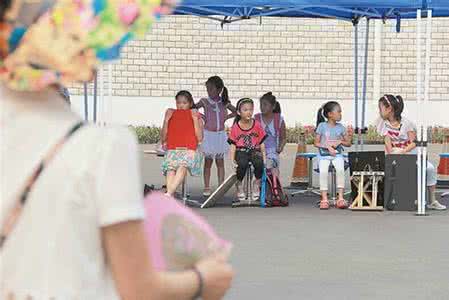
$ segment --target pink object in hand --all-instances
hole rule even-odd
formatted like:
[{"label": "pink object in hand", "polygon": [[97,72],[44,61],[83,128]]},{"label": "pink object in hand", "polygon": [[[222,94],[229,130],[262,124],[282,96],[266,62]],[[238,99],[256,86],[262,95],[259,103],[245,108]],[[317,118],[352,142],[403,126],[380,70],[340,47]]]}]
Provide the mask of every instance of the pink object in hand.
[{"label": "pink object in hand", "polygon": [[136,4],[133,3],[129,4],[125,4],[120,6],[119,11],[120,20],[125,24],[129,26],[133,23],[138,16],[139,14],[139,8]]},{"label": "pink object in hand", "polygon": [[145,200],[145,208],[146,212],[145,229],[146,233],[153,265],[156,270],[165,270],[170,271],[190,269],[201,259],[214,254],[230,250],[231,244],[218,236],[210,225],[201,217],[188,208],[180,204],[173,198],[161,193],[150,193]]}]

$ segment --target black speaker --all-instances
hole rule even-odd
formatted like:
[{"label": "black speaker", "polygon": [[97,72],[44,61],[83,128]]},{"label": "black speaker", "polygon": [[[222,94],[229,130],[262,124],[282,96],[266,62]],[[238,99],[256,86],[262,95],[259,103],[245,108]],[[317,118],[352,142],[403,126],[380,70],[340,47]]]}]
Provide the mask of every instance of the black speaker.
[{"label": "black speaker", "polygon": [[389,210],[406,211],[412,211],[416,210],[417,192],[417,155],[396,155],[387,155],[385,162],[385,178],[384,182],[385,186],[384,191],[384,207]]},{"label": "black speaker", "polygon": [[[350,170],[350,174],[352,177],[353,172],[372,171],[381,172],[385,170],[385,151],[368,151],[366,152],[349,152],[348,156],[349,158]],[[378,200],[377,202],[379,206],[384,206],[384,184],[381,180],[378,187],[379,191],[378,196]],[[351,196],[352,200],[355,200],[358,194],[358,186],[354,186],[351,182]]]},{"label": "black speaker", "polygon": [[349,156],[350,170],[351,176],[354,171],[373,171],[380,172],[384,171],[385,163],[385,151],[368,151],[366,152],[349,152],[348,156]]}]

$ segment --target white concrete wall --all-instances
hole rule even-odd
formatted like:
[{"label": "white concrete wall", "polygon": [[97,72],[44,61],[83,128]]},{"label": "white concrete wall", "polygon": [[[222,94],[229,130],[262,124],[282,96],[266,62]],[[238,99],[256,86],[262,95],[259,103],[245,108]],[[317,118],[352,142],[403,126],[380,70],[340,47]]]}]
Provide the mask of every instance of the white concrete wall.
[{"label": "white concrete wall", "polygon": [[[111,102],[107,106],[105,117],[108,122],[113,123],[127,125],[159,125],[162,123],[164,111],[175,104],[173,98],[159,97],[125,97],[113,96]],[[312,125],[316,123],[316,113],[318,109],[327,99],[318,100],[314,99],[310,100],[304,99],[299,100],[289,99],[279,99],[288,126],[295,126],[295,124]],[[431,101],[427,107],[421,107],[417,110],[417,106],[415,101],[407,101],[404,115],[412,120],[416,119],[417,111],[425,115],[430,125],[436,125],[449,126],[449,101],[445,100]],[[354,117],[353,113],[354,109],[354,103],[350,100],[339,101],[342,105],[344,118],[343,123],[348,124],[353,124]],[[366,109],[367,113],[367,124],[373,124],[378,116],[377,101],[368,101]],[[84,101],[82,96],[72,96],[72,102],[73,108],[84,116]],[[89,97],[90,104],[93,102],[93,98]],[[90,107],[90,115],[92,116],[92,107]]]}]

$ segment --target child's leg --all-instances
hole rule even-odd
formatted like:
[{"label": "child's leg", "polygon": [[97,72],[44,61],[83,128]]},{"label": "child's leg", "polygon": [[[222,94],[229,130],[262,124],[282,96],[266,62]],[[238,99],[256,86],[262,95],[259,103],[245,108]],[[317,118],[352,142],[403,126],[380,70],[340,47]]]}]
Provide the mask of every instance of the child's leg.
[{"label": "child's leg", "polygon": [[166,193],[170,195],[173,195],[177,188],[173,189],[173,185],[176,174],[176,171],[168,171],[166,175]]},{"label": "child's leg", "polygon": [[339,200],[344,200],[345,177],[344,162],[344,161],[343,157],[336,157],[332,162],[334,167],[336,171],[336,178],[337,188],[339,196]]},{"label": "child's leg", "polygon": [[224,158],[216,158],[215,163],[216,161],[217,170],[218,184],[220,185],[224,182],[225,178],[225,173]]},{"label": "child's leg", "polygon": [[246,173],[249,163],[249,158],[248,153],[237,151],[236,154],[236,160],[237,166],[236,173],[238,182],[236,186],[237,188],[237,192],[239,199],[243,193],[243,198],[244,198],[244,194],[242,186],[243,179],[245,178]]},{"label": "child's leg", "polygon": [[263,175],[264,167],[263,160],[260,154],[258,153],[253,153],[251,157],[251,162],[254,168],[254,175],[255,179],[253,185],[253,200],[257,200],[259,199],[260,187],[260,181]]},{"label": "child's leg", "polygon": [[210,186],[211,168],[213,163],[213,159],[208,157],[205,157],[204,167],[204,171],[203,175],[204,179],[204,188],[205,194],[209,192],[210,194]]},{"label": "child's leg", "polygon": [[167,187],[167,193],[170,195],[175,195],[173,194],[177,191],[176,190],[183,182],[184,181],[187,174],[187,168],[183,166],[180,166],[176,172],[176,173],[172,181],[170,188]]},{"label": "child's leg", "polygon": [[445,210],[446,206],[439,203],[439,202],[436,198],[435,191],[436,193],[437,175],[437,171],[433,164],[429,162],[428,161],[426,173],[427,177],[427,187],[429,190],[429,198],[427,202],[427,203],[431,209],[440,210]]},{"label": "child's leg", "polygon": [[328,180],[329,172],[330,160],[326,159],[320,159],[319,162],[320,182],[320,189],[323,202],[328,200],[328,194],[327,196],[328,190]]}]

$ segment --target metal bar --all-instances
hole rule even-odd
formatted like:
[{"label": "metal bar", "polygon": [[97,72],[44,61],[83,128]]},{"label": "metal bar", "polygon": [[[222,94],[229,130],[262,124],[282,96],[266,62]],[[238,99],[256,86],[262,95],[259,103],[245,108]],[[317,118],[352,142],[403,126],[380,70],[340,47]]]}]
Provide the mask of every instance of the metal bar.
[{"label": "metal bar", "polygon": [[314,6],[314,8],[324,8],[331,9],[337,11],[343,12],[352,13],[355,15],[358,15],[364,17],[368,16],[369,17],[378,18],[382,18],[382,15],[377,13],[373,13],[369,12],[369,8],[368,10],[361,10],[346,8],[329,6],[323,5],[325,6],[322,5],[318,6]]},{"label": "metal bar", "polygon": [[417,10],[417,24],[416,41],[417,49],[416,53],[417,57],[416,59],[417,63],[417,70],[416,83],[417,87],[416,91],[417,95],[417,108],[417,139],[419,143],[417,150],[417,175],[418,204],[417,215],[424,215],[423,209],[422,187],[423,189],[422,174],[423,163],[422,158],[422,148],[420,144],[422,141],[422,120],[421,115],[419,112],[419,108],[422,104],[421,89],[422,80],[421,78],[422,66],[422,62],[421,31],[421,10]]},{"label": "metal bar", "polygon": [[83,87],[84,85],[84,118],[87,123],[88,120],[88,95],[87,82],[84,82]]},{"label": "metal bar", "polygon": [[[369,28],[370,21],[369,17],[366,20],[365,47],[364,68],[362,91],[362,105],[361,128],[365,128],[366,110],[366,106],[367,86],[367,82],[368,62],[368,58],[369,50],[368,52],[369,42],[369,34],[370,26]],[[363,150],[363,135],[360,140],[361,142],[362,148],[362,152]]]},{"label": "metal bar", "polygon": [[[359,69],[358,64],[358,23],[355,23],[354,26],[354,99],[355,117],[354,121],[355,125],[354,125],[356,129],[360,129],[359,124],[358,96],[359,92],[358,89],[359,85],[358,72]],[[357,132],[356,151],[358,151],[359,141],[359,132]]]},{"label": "metal bar", "polygon": [[[427,17],[426,35],[426,39],[425,54],[426,52],[425,61],[425,70],[424,93],[424,103],[423,107],[427,107],[429,101],[430,79],[431,57],[431,43],[432,39],[431,35],[432,31],[432,10],[428,10]],[[428,121],[426,118],[422,118],[423,122],[423,155],[422,162],[423,160],[422,173],[422,210],[423,215],[426,213],[427,193],[427,155],[428,151],[427,147],[428,135]]]}]

